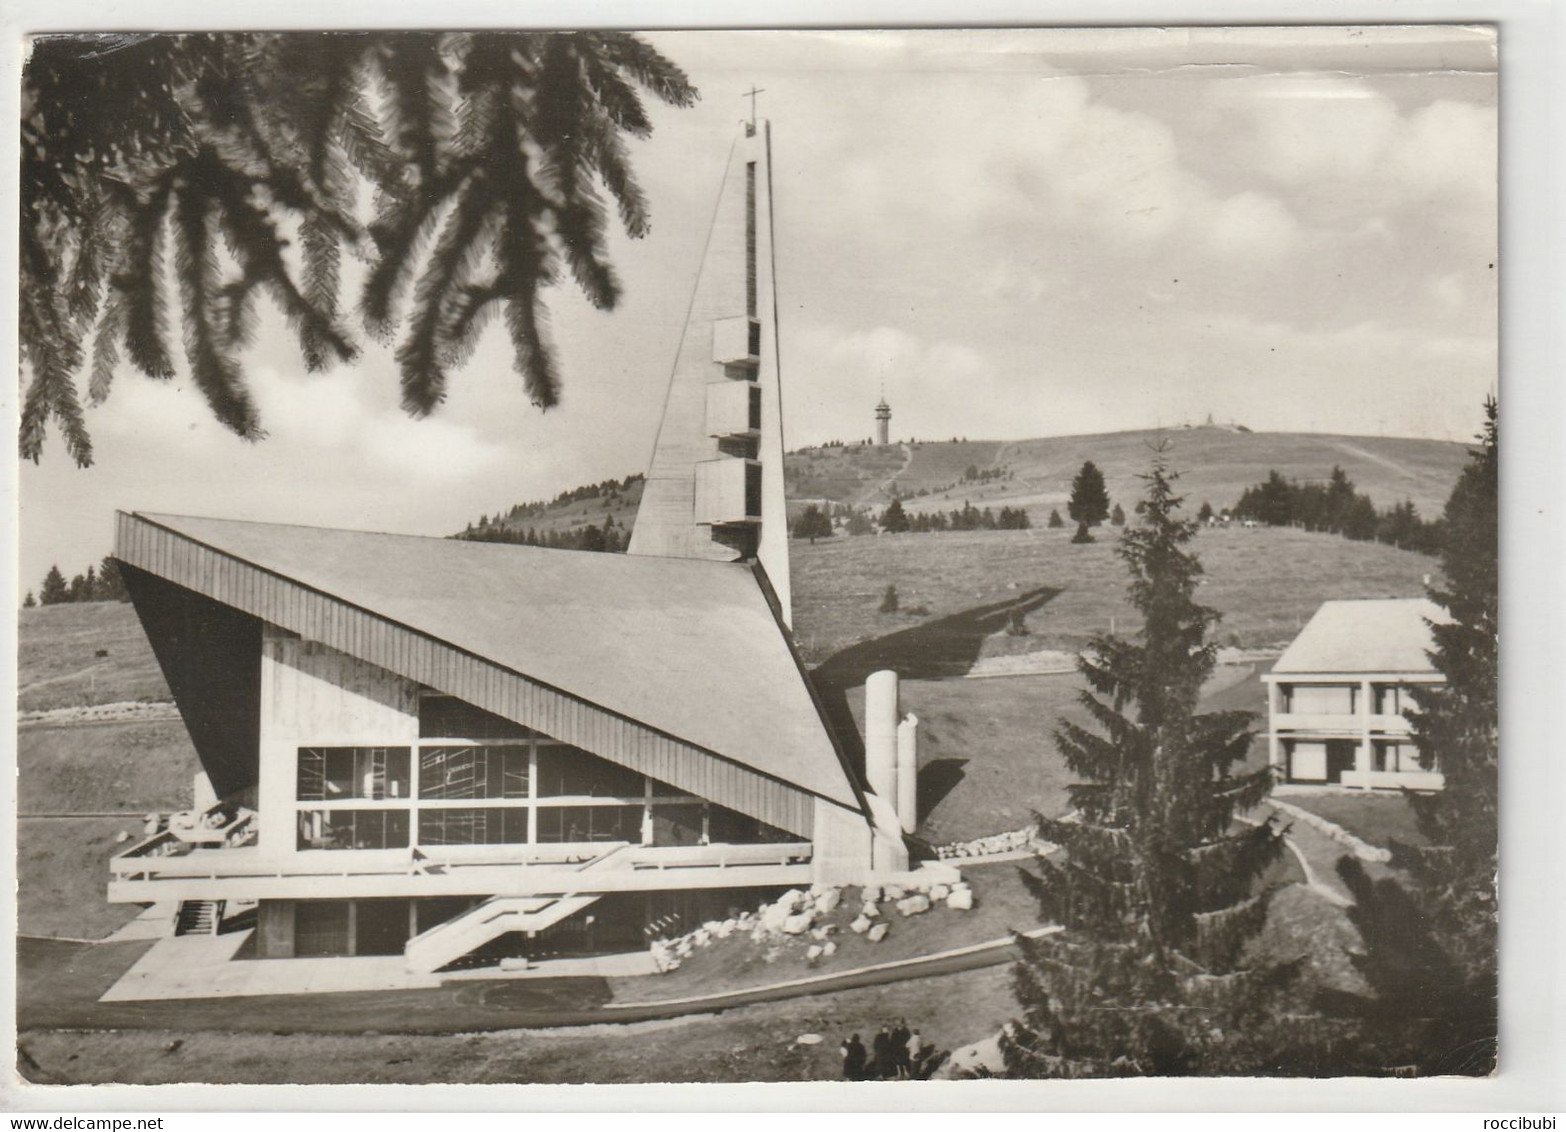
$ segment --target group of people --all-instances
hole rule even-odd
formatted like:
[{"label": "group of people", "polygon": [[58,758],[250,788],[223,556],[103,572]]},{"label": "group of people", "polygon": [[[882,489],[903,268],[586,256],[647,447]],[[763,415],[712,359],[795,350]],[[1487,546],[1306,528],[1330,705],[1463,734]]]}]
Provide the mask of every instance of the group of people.
[{"label": "group of people", "polygon": [[847,1080],[928,1079],[948,1055],[931,1044],[925,1043],[918,1031],[910,1028],[903,1018],[893,1026],[882,1025],[873,1037],[868,1051],[857,1032],[841,1043],[840,1050],[843,1061],[843,1077]]}]

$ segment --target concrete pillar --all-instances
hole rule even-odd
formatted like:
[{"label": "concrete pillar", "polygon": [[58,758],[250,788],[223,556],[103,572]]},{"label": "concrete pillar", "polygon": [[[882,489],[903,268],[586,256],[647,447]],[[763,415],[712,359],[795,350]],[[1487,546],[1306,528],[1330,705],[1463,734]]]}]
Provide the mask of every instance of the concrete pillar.
[{"label": "concrete pillar", "polygon": [[1356,757],[1356,770],[1361,776],[1361,788],[1368,790],[1372,788],[1371,776],[1373,768],[1373,755],[1370,734],[1370,719],[1374,706],[1371,701],[1372,697],[1372,684],[1368,681],[1362,681],[1360,686],[1359,737],[1359,744]]},{"label": "concrete pillar", "polygon": [[917,801],[918,768],[917,749],[918,718],[910,712],[897,727],[896,735],[897,809],[903,831],[909,834],[914,832],[918,824]]},{"label": "concrete pillar", "polygon": [[882,670],[871,674],[865,682],[865,732],[866,776],[871,790],[889,805],[895,807],[897,803],[897,733],[899,712],[898,695],[898,677],[896,671]]},{"label": "concrete pillar", "polygon": [[193,800],[192,809],[197,813],[203,812],[216,804],[218,800],[208,774],[203,771],[197,771],[193,777]]}]

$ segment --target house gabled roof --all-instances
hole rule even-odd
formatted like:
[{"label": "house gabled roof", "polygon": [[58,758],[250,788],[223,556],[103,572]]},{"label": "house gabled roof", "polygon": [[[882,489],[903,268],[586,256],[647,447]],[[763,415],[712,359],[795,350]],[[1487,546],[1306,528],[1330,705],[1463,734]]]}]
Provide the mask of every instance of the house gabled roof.
[{"label": "house gabled roof", "polygon": [[1435,673],[1427,654],[1434,644],[1428,623],[1445,623],[1449,618],[1436,603],[1421,599],[1382,599],[1336,600],[1323,603],[1273,667],[1271,676],[1350,673],[1429,674]]},{"label": "house gabled roof", "polygon": [[[332,617],[335,607],[450,647],[474,661],[598,709],[786,785],[859,811],[863,804],[760,579],[746,564],[577,552],[436,538],[154,514],[121,515],[116,554],[129,564],[271,620],[292,600],[250,595],[270,579],[312,592],[313,603],[289,629],[314,636],[313,626]],[[360,657],[393,668],[405,645]],[[240,580],[217,577],[230,562],[262,573]],[[332,644],[355,656],[355,630]],[[402,673],[429,683],[427,671]],[[711,791],[692,791],[728,804]]]}]

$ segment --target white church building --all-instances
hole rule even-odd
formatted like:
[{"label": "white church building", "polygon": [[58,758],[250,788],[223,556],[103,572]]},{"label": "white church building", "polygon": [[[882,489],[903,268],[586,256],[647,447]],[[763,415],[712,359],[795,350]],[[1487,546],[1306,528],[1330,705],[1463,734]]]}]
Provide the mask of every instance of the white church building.
[{"label": "white church building", "polygon": [[900,725],[894,677],[873,681],[863,775],[829,724],[794,645],[782,468],[782,411],[772,259],[770,128],[761,122],[734,142],[628,554],[620,555],[134,512],[118,515],[115,556],[212,788],[195,812],[111,859],[110,901],[178,906],[182,928],[214,927],[236,908],[254,908],[257,958],[404,955],[410,971],[431,972],[507,948],[555,953],[641,947],[653,924],[700,921],[791,887],[862,880],[906,871],[916,771],[912,725]]}]

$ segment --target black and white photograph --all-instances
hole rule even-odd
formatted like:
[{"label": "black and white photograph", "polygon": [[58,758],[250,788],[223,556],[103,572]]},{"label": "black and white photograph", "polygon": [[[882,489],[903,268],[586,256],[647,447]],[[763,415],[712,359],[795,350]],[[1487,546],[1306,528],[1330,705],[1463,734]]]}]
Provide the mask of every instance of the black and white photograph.
[{"label": "black and white photograph", "polygon": [[15,1074],[27,1086],[895,1082],[913,1107],[927,1082],[1109,1078],[1489,1078],[1508,1064],[1498,992],[1500,470],[1510,388],[1500,369],[1499,43],[1494,25],[1350,25],[731,30],[90,31],[29,36],[19,77]]}]

